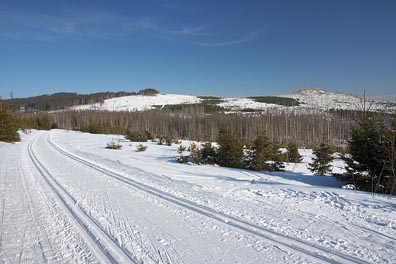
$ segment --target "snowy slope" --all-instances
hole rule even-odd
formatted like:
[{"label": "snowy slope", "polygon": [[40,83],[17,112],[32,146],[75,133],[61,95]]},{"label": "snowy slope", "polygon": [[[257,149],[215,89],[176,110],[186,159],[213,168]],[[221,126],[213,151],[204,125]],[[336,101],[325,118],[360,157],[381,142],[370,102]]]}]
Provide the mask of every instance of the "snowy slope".
[{"label": "snowy slope", "polygon": [[[117,135],[95,135],[71,131],[53,130],[23,135],[23,142],[16,144],[0,144],[0,194],[1,200],[0,259],[5,263],[23,262],[86,263],[307,263],[395,263],[396,239],[396,201],[385,196],[372,197],[367,193],[344,190],[340,188],[341,183],[330,177],[313,177],[306,167],[312,155],[311,150],[300,150],[305,160],[300,164],[288,164],[285,172],[267,173],[233,169],[207,165],[175,164],[178,146],[160,146],[152,142],[145,143],[148,147],[147,152],[135,152],[137,143],[131,143]],[[112,139],[123,145],[122,150],[108,150],[103,147]],[[341,161],[336,161],[335,166],[342,166]],[[190,142],[182,141],[185,146]]]},{"label": "snowy slope", "polygon": [[[302,104],[290,107],[274,104],[259,102],[251,98],[238,97],[226,98],[219,98],[220,102],[217,105],[225,109],[226,112],[241,112],[275,110],[281,111],[312,112],[333,109],[356,110],[362,109],[362,99],[353,95],[326,91],[319,88],[311,88],[298,91],[294,93],[279,95],[282,97],[292,98],[297,100]],[[166,94],[159,94],[154,96],[143,96],[139,95],[133,96],[119,97],[105,100],[103,104],[83,105],[74,107],[71,109],[80,110],[86,109],[95,110],[120,111],[142,111],[152,109],[155,107],[162,107],[167,105],[188,104],[195,104],[205,101],[196,96],[188,95]],[[370,106],[370,110],[377,111],[391,111],[396,109],[396,103],[391,101],[369,100],[366,106]]]},{"label": "snowy slope", "polygon": [[[293,93],[280,95],[283,97],[286,97],[295,99],[302,103],[298,108],[303,108],[324,110],[333,109],[356,110],[363,110],[363,101],[360,97],[350,94],[327,91],[320,88],[310,88],[308,89],[303,89]],[[376,111],[396,109],[394,104],[390,102],[383,101],[377,100],[369,100],[365,99],[367,100],[366,105],[371,110]]]},{"label": "snowy slope", "polygon": [[76,106],[72,109],[79,110],[96,110],[119,111],[142,111],[152,109],[156,106],[161,106],[181,104],[191,104],[198,103],[201,101],[198,97],[189,95],[167,94],[159,94],[152,96],[147,96],[139,95],[120,97],[108,99],[103,102],[105,103],[98,103],[91,105],[86,105]]},{"label": "snowy slope", "polygon": [[219,103],[218,105],[229,111],[236,112],[246,110],[246,109],[257,110],[276,109],[283,108],[282,106],[274,104],[272,104],[257,102],[253,99],[249,98],[239,98],[235,97],[233,98],[223,98],[223,102]]}]

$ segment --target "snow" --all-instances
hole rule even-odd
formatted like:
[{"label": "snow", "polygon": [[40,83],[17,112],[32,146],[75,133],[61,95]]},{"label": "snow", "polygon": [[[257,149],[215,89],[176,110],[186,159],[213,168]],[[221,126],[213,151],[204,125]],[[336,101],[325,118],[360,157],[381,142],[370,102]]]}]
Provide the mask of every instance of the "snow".
[{"label": "snow", "polygon": [[255,101],[254,99],[248,98],[224,98],[224,102],[217,104],[221,107],[223,107],[228,110],[236,111],[240,111],[246,109],[260,110],[264,110],[270,108],[283,108],[282,106],[274,104],[263,103]]},{"label": "snow", "polygon": [[[299,90],[294,93],[279,95],[282,97],[292,98],[297,100],[302,104],[290,107],[280,105],[258,102],[251,98],[239,97],[221,98],[221,102],[216,105],[224,108],[227,113],[231,113],[243,111],[246,115],[246,110],[263,111],[269,110],[282,111],[292,111],[304,113],[308,113],[332,109],[357,110],[362,108],[362,98],[353,95],[328,91],[317,88]],[[75,110],[89,110],[112,111],[142,111],[152,109],[156,107],[163,107],[167,105],[190,104],[195,104],[203,101],[198,96],[189,95],[167,94],[158,94],[154,96],[144,96],[140,95],[120,97],[105,100],[103,103],[99,103],[88,105],[82,105],[71,107]],[[393,101],[379,100],[369,100],[366,105],[373,111],[391,111],[396,109],[396,105]]]},{"label": "snow", "polygon": [[[49,131],[34,131],[29,135],[22,134],[22,142],[15,144],[0,143],[0,263],[32,263],[36,262],[71,263],[287,263],[395,263],[396,202],[394,198],[381,195],[373,197],[368,193],[340,188],[346,183],[336,181],[333,177],[313,175],[306,167],[312,156],[312,150],[300,149],[304,162],[286,164],[286,171],[269,173],[226,168],[210,165],[179,164],[175,162],[178,145],[166,146],[151,142],[143,143],[148,146],[146,152],[135,152],[137,142],[130,142],[118,135],[95,135],[72,131],[53,130]],[[121,150],[111,150],[104,148],[112,139],[123,146]],[[338,172],[342,172],[342,160],[336,160],[333,165]],[[188,147],[190,141],[182,141],[183,145]]]},{"label": "snow", "polygon": [[119,97],[107,99],[102,103],[98,103],[90,105],[82,105],[73,107],[72,109],[77,110],[88,110],[127,111],[141,111],[153,109],[156,106],[162,107],[167,105],[188,104],[193,104],[198,103],[202,100],[197,97],[190,95],[166,94],[159,94],[151,96],[138,95]]},{"label": "snow", "polygon": [[[302,103],[298,108],[314,109],[321,110],[337,109],[350,110],[363,110],[363,99],[357,96],[350,94],[328,91],[318,88],[303,89],[293,93],[280,95],[283,97],[286,97],[295,99]],[[390,102],[386,102],[385,100],[367,100],[366,107],[368,107],[373,111],[390,111],[396,109],[394,104]]]}]

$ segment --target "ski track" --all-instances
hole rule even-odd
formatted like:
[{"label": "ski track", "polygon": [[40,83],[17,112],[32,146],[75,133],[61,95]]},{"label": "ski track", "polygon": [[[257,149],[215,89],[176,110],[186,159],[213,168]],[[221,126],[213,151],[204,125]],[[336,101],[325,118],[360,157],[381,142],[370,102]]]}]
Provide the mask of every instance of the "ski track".
[{"label": "ski track", "polygon": [[96,221],[87,214],[78,206],[77,202],[55,179],[38,159],[33,150],[33,141],[29,144],[28,149],[29,155],[33,163],[43,178],[51,189],[56,195],[61,205],[78,228],[81,235],[85,240],[91,249],[99,259],[101,263],[140,263],[137,259],[123,248],[98,225]]},{"label": "ski track", "polygon": [[336,251],[295,238],[277,232],[244,220],[217,211],[213,209],[173,195],[123,176],[115,172],[102,167],[91,162],[76,156],[58,147],[51,139],[50,134],[48,134],[47,141],[54,149],[71,159],[102,173],[107,176],[110,177],[130,186],[177,205],[184,208],[205,216],[211,219],[230,226],[239,230],[262,238],[277,244],[282,248],[286,248],[305,255],[310,259],[315,259],[315,261],[333,263],[369,263],[365,261]]},{"label": "ski track", "polygon": [[[229,237],[231,242],[225,242],[235,248],[237,253],[233,253],[232,262],[239,262],[247,256],[253,264],[261,259],[262,253],[254,247],[246,246],[246,243],[256,243],[256,239],[248,238],[244,241],[235,240],[234,234],[229,235],[229,230],[210,225],[202,221],[203,216],[197,217],[192,214],[186,214],[172,204],[169,206],[160,199],[141,191],[137,192],[129,186],[111,178],[107,177],[75,161],[70,160],[62,154],[56,151],[42,139],[32,146],[37,146],[37,154],[42,164],[48,164],[47,169],[64,189],[74,198],[82,210],[85,210],[87,215],[97,220],[104,230],[118,242],[121,247],[130,249],[145,263],[218,263],[224,258],[230,258],[226,253],[228,249],[219,244],[220,238]],[[67,180],[74,175],[80,175],[87,175],[88,187],[84,192],[84,187]],[[116,202],[121,196],[124,201],[132,198],[139,202],[134,202],[137,206],[130,204],[118,204],[121,208],[113,207],[106,193],[111,194],[111,200]],[[291,257],[296,260],[292,263],[302,262],[306,264],[306,261],[299,261],[300,257],[291,255],[281,257],[288,259]],[[67,169],[63,170],[59,169],[59,165],[67,168],[74,167],[75,171]],[[208,238],[206,234],[215,239],[204,241]],[[279,256],[271,256],[272,259],[279,259]],[[212,254],[219,251],[221,254]],[[164,217],[165,222],[160,221]],[[127,215],[133,219],[126,218]],[[54,164],[49,164],[53,160]],[[77,177],[78,182],[81,177]],[[245,254],[249,252],[254,254]]]},{"label": "ski track", "polygon": [[51,197],[42,188],[41,182],[35,178],[31,168],[30,163],[25,154],[25,143],[3,145],[0,150],[2,154],[0,157],[0,201],[1,214],[0,227],[0,263],[95,263],[90,252],[84,249],[84,242],[78,239],[70,228],[70,226],[56,207]]},{"label": "ski track", "polygon": [[[50,248],[47,237],[43,232],[35,211],[33,207],[32,202],[21,168],[19,158],[19,153],[10,145],[1,147],[1,153],[7,152],[7,158],[13,158],[17,165],[10,163],[5,167],[1,167],[0,175],[2,175],[1,179],[0,192],[2,195],[1,199],[0,240],[0,261],[6,263],[15,261],[18,263],[29,263],[38,260],[41,262],[47,262]],[[6,155],[1,155],[0,164],[4,164],[4,160],[6,159]]]},{"label": "ski track", "polygon": [[[297,182],[283,188],[260,188],[260,184],[280,184],[267,175],[234,170],[234,175],[240,173],[242,184],[230,184],[224,191],[185,182],[182,174],[189,175],[188,166],[178,170],[182,180],[174,179],[170,165],[165,173],[157,168],[159,174],[146,171],[144,166],[140,168],[104,156],[96,157],[77,149],[77,155],[53,142],[53,132],[39,132],[25,137],[29,140],[14,144],[0,144],[0,247],[0,263],[206,263],[231,262],[255,263],[259,262],[294,263],[393,263],[392,250],[396,248],[394,233],[396,229],[396,218],[390,213],[395,207],[393,202],[373,201],[363,196],[356,200],[341,192],[325,190]],[[132,207],[118,201],[132,199],[136,199]],[[151,164],[146,159],[140,159],[142,163]],[[256,210],[263,206],[269,210]],[[84,187],[80,188],[78,184],[89,184]],[[201,176],[210,178],[210,173]],[[154,217],[163,218],[163,222]],[[85,179],[78,179],[85,174]]]}]

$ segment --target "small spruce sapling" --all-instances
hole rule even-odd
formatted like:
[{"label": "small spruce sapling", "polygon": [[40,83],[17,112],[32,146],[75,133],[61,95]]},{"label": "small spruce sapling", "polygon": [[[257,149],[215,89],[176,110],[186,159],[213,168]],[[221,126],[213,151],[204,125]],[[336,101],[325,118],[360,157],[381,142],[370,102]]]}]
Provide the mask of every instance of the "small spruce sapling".
[{"label": "small spruce sapling", "polygon": [[331,163],[333,160],[332,154],[330,150],[330,147],[324,142],[322,142],[319,146],[319,147],[314,148],[313,154],[316,156],[312,159],[312,162],[308,164],[308,167],[310,171],[314,173],[314,175],[320,176],[324,176],[332,171],[332,167]]},{"label": "small spruce sapling", "polygon": [[186,150],[186,146],[185,148],[181,143],[177,151],[179,155],[176,160],[180,163],[187,163],[187,159],[184,155],[184,151]]},{"label": "small spruce sapling", "polygon": [[302,160],[302,156],[299,154],[297,144],[293,142],[290,142],[287,147],[286,158],[287,162],[298,163],[300,163]]}]

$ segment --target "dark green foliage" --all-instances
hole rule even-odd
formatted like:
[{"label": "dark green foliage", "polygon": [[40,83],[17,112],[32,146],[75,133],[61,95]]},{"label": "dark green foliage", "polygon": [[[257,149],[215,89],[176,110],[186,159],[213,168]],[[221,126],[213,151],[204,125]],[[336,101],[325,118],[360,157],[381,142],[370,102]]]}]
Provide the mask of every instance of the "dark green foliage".
[{"label": "dark green foliage", "polygon": [[190,156],[195,164],[201,164],[202,162],[202,157],[200,149],[199,149],[195,143],[191,143],[190,146]]},{"label": "dark green foliage", "polygon": [[247,168],[258,171],[278,171],[284,168],[282,161],[282,155],[279,149],[280,145],[275,142],[271,142],[267,136],[263,133],[257,133],[256,138],[253,143],[253,149],[250,153],[248,160]]},{"label": "dark green foliage", "polygon": [[46,113],[44,113],[42,114],[36,118],[37,122],[37,129],[42,130],[50,130],[51,128],[51,126],[48,114]]},{"label": "dark green foliage", "polygon": [[219,165],[226,167],[241,167],[242,163],[243,151],[243,147],[238,140],[233,134],[229,125],[223,125],[219,131],[217,142],[219,144],[218,153],[218,159]]},{"label": "dark green foliage", "polygon": [[217,159],[216,149],[213,147],[211,142],[207,142],[203,144],[200,150],[202,161],[202,163],[207,164],[215,164]]},{"label": "dark green foliage", "polygon": [[2,101],[0,97],[0,141],[9,142],[21,141],[18,132],[18,125],[16,117],[7,111],[6,107],[4,106]]},{"label": "dark green foliage", "polygon": [[178,151],[179,154],[183,154],[183,153],[186,149],[186,147],[181,144],[180,145],[177,151]]},{"label": "dark green foliage", "polygon": [[148,138],[147,133],[145,132],[140,132],[135,130],[127,129],[126,132],[125,138],[133,142],[147,142]]},{"label": "dark green foliage", "polygon": [[172,144],[172,140],[173,142],[172,137],[168,136],[165,138],[166,144],[167,146],[171,146]]},{"label": "dark green foliage", "polygon": [[300,163],[302,160],[302,156],[299,154],[297,144],[293,142],[290,142],[287,147],[286,157],[286,161],[289,162],[296,163]]},{"label": "dark green foliage", "polygon": [[27,113],[23,114],[23,115],[19,114],[19,127],[23,129],[31,129],[44,130],[48,130],[59,127],[56,124],[53,120],[52,116],[45,112],[37,112],[35,113]]},{"label": "dark green foliage", "polygon": [[331,153],[329,145],[324,142],[322,142],[319,146],[319,147],[314,148],[313,154],[315,155],[315,158],[313,158],[311,163],[308,164],[308,168],[315,174],[313,175],[323,176],[331,172],[332,166],[330,163],[333,161],[332,153]]},{"label": "dark green foliage", "polygon": [[282,97],[270,96],[256,96],[252,97],[247,97],[254,100],[257,102],[265,103],[274,104],[285,106],[296,106],[300,105],[300,102],[295,99],[291,98]]},{"label": "dark green foliage", "polygon": [[187,163],[187,159],[185,155],[184,154],[185,149],[186,151],[186,147],[184,147],[181,143],[177,151],[179,155],[180,156],[176,158],[177,162],[182,163]]},{"label": "dark green foliage", "polygon": [[346,167],[348,174],[350,178],[358,189],[375,192],[383,192],[393,194],[395,193],[396,176],[395,175],[395,144],[396,122],[393,118],[386,126],[383,119],[375,118],[371,113],[365,113],[358,121],[358,125],[351,130],[351,138],[349,141],[349,151],[350,155],[345,155]]}]

